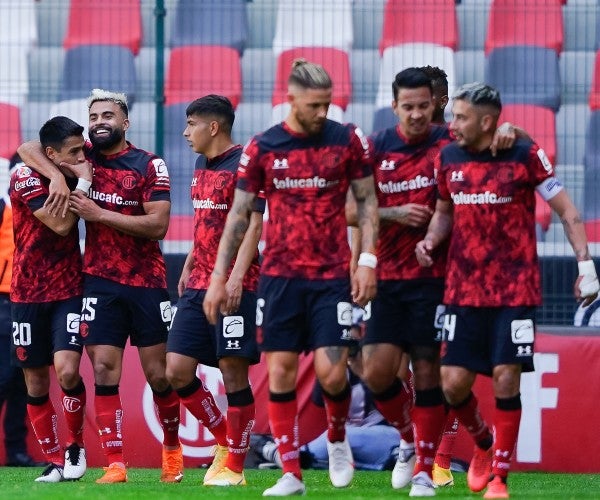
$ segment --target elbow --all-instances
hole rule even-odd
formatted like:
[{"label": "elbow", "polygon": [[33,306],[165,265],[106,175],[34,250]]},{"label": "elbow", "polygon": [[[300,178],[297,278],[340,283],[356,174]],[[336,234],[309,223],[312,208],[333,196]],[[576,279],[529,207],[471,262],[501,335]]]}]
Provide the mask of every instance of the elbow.
[{"label": "elbow", "polygon": [[152,239],[157,240],[163,240],[165,237],[167,233],[168,229],[168,223],[166,224],[161,224],[160,226],[156,227],[152,235],[151,236]]}]

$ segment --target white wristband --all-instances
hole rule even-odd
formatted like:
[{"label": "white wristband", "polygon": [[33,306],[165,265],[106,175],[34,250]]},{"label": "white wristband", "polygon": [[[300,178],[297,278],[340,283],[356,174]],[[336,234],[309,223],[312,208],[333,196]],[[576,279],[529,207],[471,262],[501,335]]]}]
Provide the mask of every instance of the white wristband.
[{"label": "white wristband", "polygon": [[365,266],[370,268],[375,269],[377,265],[377,258],[374,254],[366,252],[362,252],[359,257],[358,262],[358,266]]},{"label": "white wristband", "polygon": [[589,297],[599,292],[600,288],[593,260],[588,260],[584,261],[579,261],[578,264],[579,276],[583,276],[579,284],[579,288],[582,297]]},{"label": "white wristband", "polygon": [[88,195],[90,188],[92,183],[91,182],[87,180],[82,178],[78,178],[78,182],[75,188],[76,190],[80,190],[83,192],[87,195]]}]

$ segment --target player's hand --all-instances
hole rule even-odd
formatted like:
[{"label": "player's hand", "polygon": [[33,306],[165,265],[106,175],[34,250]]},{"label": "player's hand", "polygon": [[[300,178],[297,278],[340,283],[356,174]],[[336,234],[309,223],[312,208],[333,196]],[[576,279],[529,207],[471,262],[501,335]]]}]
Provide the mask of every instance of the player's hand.
[{"label": "player's hand", "polygon": [[87,197],[83,192],[77,190],[72,192],[69,198],[69,209],[78,216],[86,221],[92,222],[96,222],[100,221],[103,209],[92,200]]},{"label": "player's hand", "polygon": [[578,261],[579,275],[575,283],[574,291],[576,299],[581,302],[583,307],[590,305],[597,297],[600,290],[600,287],[593,260]]},{"label": "player's hand", "polygon": [[431,256],[431,252],[433,251],[433,247],[430,241],[426,240],[421,240],[416,244],[415,251],[416,257],[419,263],[423,267],[431,267],[433,264],[433,259]]},{"label": "player's hand", "polygon": [[192,271],[185,266],[183,267],[178,283],[177,288],[178,292],[178,296],[181,297],[187,287],[187,283],[188,283],[191,272]]},{"label": "player's hand", "polygon": [[70,190],[68,187],[64,176],[61,173],[50,180],[49,189],[49,195],[44,205],[44,206],[52,216],[56,216],[65,217],[69,208],[69,200]]},{"label": "player's hand", "polygon": [[397,207],[397,217],[394,218],[398,223],[412,227],[425,227],[429,222],[434,212],[431,208],[425,205],[414,203],[410,203]]},{"label": "player's hand", "polygon": [[517,137],[516,133],[515,128],[510,122],[505,122],[497,128],[494,134],[490,148],[492,156],[496,156],[498,150],[508,149],[512,147]]},{"label": "player's hand", "polygon": [[226,303],[227,297],[225,286],[226,282],[225,277],[218,276],[214,274],[211,277],[210,283],[205,295],[203,303],[203,310],[210,324],[216,324],[221,306]]},{"label": "player's hand", "polygon": [[232,273],[225,285],[226,301],[221,307],[221,313],[226,316],[233,314],[239,309],[243,290],[243,277],[234,276]]},{"label": "player's hand", "polygon": [[353,302],[361,307],[365,307],[368,302],[376,296],[377,290],[376,270],[370,267],[359,265],[351,279],[351,293]]},{"label": "player's hand", "polygon": [[91,163],[86,160],[82,161],[82,162],[74,164],[63,162],[59,163],[61,167],[67,170],[75,176],[75,177],[85,179],[91,182],[93,174],[93,168]]}]

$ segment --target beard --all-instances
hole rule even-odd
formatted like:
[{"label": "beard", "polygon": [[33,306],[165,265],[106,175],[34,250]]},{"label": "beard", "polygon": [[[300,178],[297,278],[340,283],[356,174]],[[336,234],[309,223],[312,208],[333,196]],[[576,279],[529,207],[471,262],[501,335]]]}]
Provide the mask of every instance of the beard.
[{"label": "beard", "polygon": [[97,136],[92,130],[90,133],[90,141],[94,147],[96,147],[101,150],[105,149],[109,149],[116,145],[120,143],[124,137],[124,131],[117,129],[111,129],[109,135],[105,136]]}]

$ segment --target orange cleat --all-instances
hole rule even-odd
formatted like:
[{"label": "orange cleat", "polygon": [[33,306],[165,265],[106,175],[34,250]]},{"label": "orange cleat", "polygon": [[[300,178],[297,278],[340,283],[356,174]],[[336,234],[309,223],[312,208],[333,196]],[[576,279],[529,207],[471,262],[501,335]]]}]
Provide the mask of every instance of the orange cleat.
[{"label": "orange cleat", "polygon": [[181,445],[176,450],[168,450],[163,447],[162,454],[162,471],[160,479],[161,482],[170,483],[179,483],[183,478],[183,459],[182,448]]},{"label": "orange cleat", "polygon": [[504,499],[509,498],[509,495],[507,485],[500,476],[494,476],[492,480],[488,483],[486,492],[483,497],[485,499]]},{"label": "orange cleat", "polygon": [[475,445],[474,453],[467,474],[467,483],[471,491],[476,492],[482,491],[487,485],[490,480],[492,465],[492,448],[484,450]]},{"label": "orange cleat", "polygon": [[100,478],[96,480],[96,483],[101,484],[107,484],[127,482],[127,471],[124,465],[117,463],[112,463],[108,467],[104,467],[105,474]]}]

